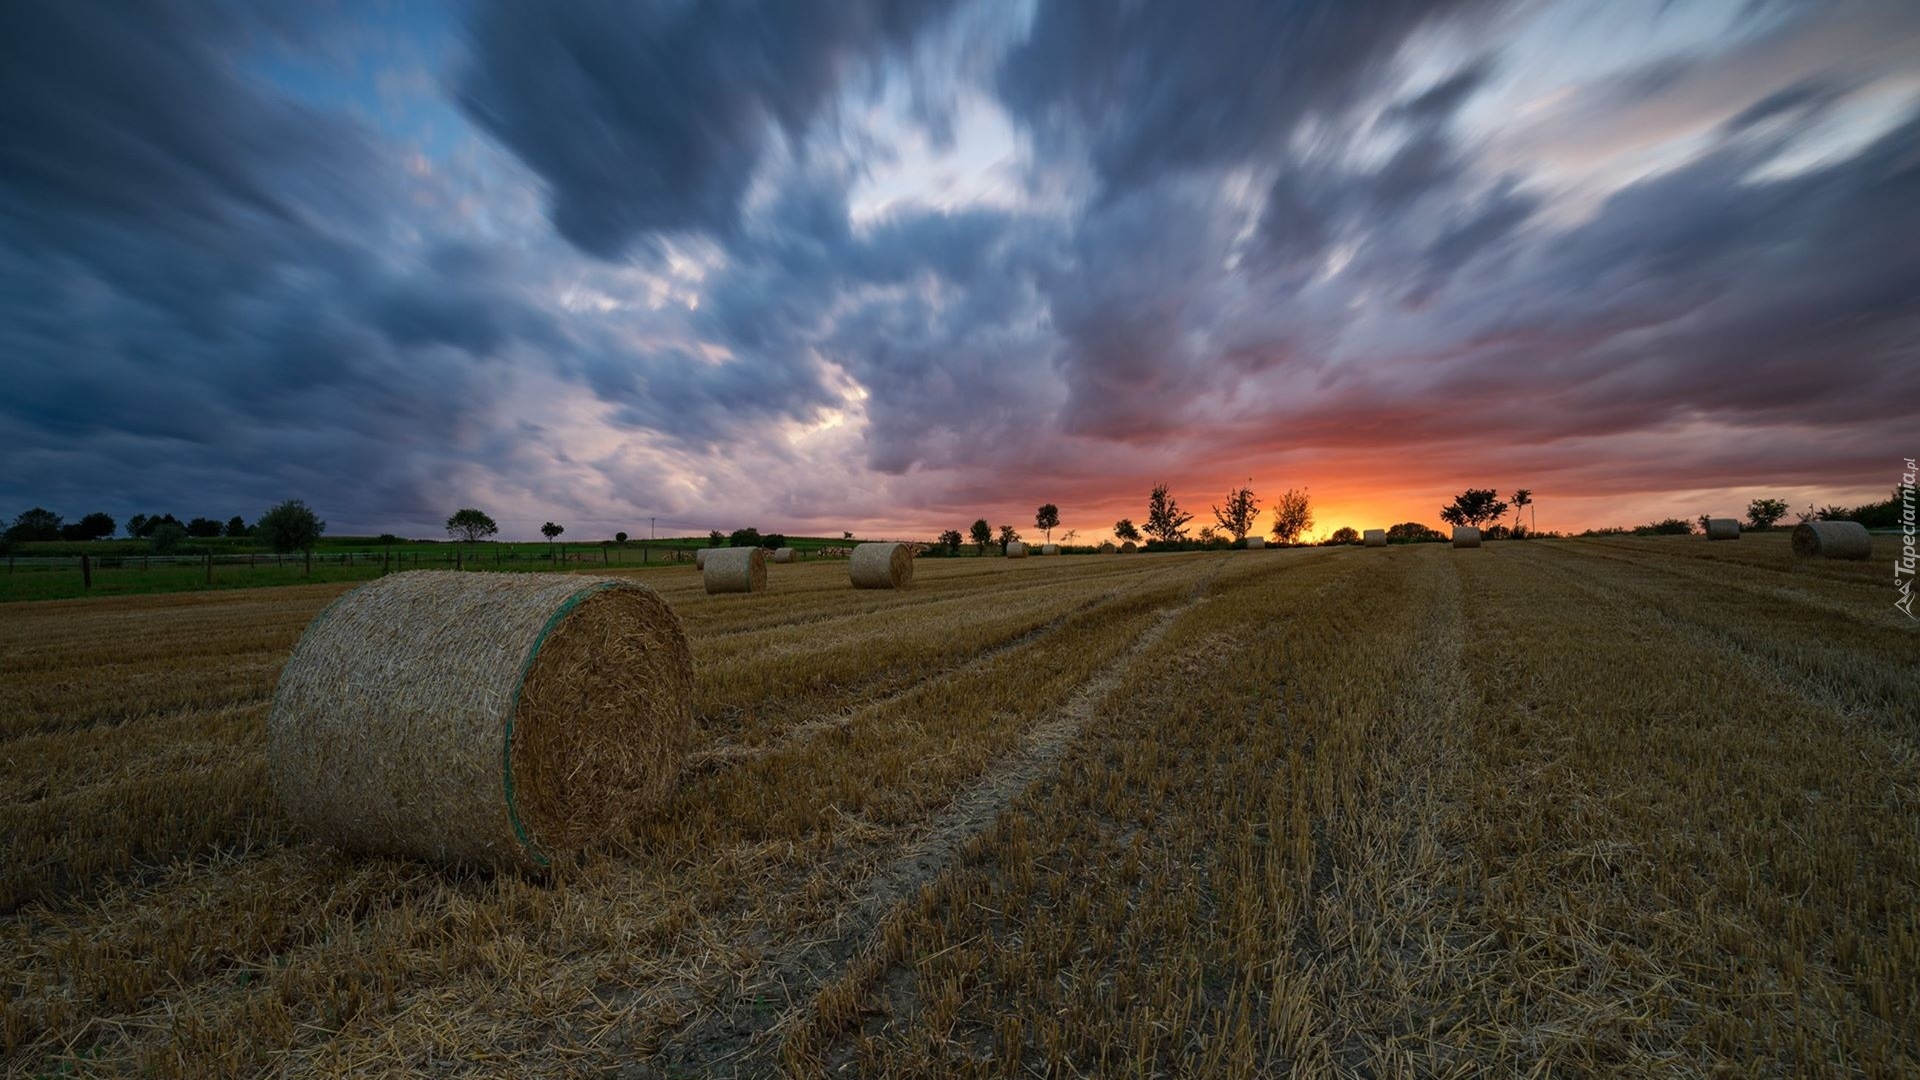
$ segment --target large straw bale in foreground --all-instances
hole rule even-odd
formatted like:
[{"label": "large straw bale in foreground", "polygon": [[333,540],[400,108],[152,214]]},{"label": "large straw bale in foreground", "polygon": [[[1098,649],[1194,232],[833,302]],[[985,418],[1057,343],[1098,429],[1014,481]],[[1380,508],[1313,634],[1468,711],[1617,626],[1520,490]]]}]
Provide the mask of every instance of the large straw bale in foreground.
[{"label": "large straw bale in foreground", "polygon": [[1481,546],[1481,530],[1475,527],[1455,526],[1452,531],[1452,547],[1457,548],[1477,548]]},{"label": "large straw bale in foreground", "polygon": [[1386,546],[1387,542],[1385,529],[1370,529],[1365,531],[1363,539],[1364,546],[1371,547],[1381,547]]},{"label": "large straw bale in foreground", "polygon": [[755,546],[715,549],[708,552],[703,572],[705,591],[710,594],[765,591],[766,585],[766,552],[764,548]]},{"label": "large straw bale in foreground", "polygon": [[1027,558],[1029,553],[1026,545],[1019,541],[1012,541],[1005,545],[1005,558]]},{"label": "large straw bale in foreground", "polygon": [[1260,536],[1255,536],[1251,535],[1246,537],[1245,544],[1247,549],[1260,549],[1264,548],[1264,538]]},{"label": "large straw bale in foreground", "polygon": [[911,582],[913,567],[912,551],[904,543],[861,543],[855,547],[849,563],[850,579],[854,587],[891,589],[903,587]]},{"label": "large straw bale in foreground", "polygon": [[293,822],[319,838],[345,848],[440,861],[534,867],[625,827],[641,810],[670,792],[692,731],[692,670],[689,648],[679,620],[652,589],[632,581],[560,575],[416,571],[384,577],[344,595],[312,621],[284,668],[270,714],[267,756],[271,783]]},{"label": "large straw bale in foreground", "polygon": [[1801,523],[1794,529],[1791,540],[1792,549],[1795,555],[1806,557],[1822,557],[1835,559],[1864,560],[1871,556],[1871,537],[1864,525],[1853,521],[1810,521]]},{"label": "large straw bale in foreground", "polygon": [[795,552],[793,548],[789,547],[782,547],[774,550],[772,557],[774,563],[784,564],[793,562],[795,558]]},{"label": "large straw bale in foreground", "polygon": [[1043,556],[1056,556],[1061,554],[1061,549],[1059,545],[1051,543],[1047,543],[1042,546],[1040,553]]},{"label": "large straw bale in foreground", "polygon": [[1706,531],[1707,539],[1711,541],[1728,540],[1739,540],[1741,533],[1739,522],[1735,519],[1719,518],[1708,519]]}]

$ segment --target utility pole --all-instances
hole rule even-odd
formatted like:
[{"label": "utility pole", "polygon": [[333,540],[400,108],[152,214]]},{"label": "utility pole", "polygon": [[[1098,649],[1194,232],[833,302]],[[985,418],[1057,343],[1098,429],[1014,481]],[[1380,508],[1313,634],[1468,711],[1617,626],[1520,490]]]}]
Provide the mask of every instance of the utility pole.
[{"label": "utility pole", "polygon": [[649,535],[650,533],[650,541],[656,539],[654,526],[655,518],[650,516],[649,520],[650,524]]}]

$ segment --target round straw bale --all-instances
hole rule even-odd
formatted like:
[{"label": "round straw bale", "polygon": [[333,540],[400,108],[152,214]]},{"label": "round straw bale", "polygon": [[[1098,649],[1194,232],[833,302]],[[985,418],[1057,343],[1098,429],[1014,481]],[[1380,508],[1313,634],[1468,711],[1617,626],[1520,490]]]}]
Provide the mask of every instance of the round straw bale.
[{"label": "round straw bale", "polygon": [[650,587],[628,580],[597,580],[568,575],[415,571],[386,576],[343,595],[310,624],[283,670],[268,720],[268,770],[273,789],[294,822],[312,835],[343,848],[439,861],[534,867],[618,831],[671,790],[692,732],[692,664],[680,620]]},{"label": "round straw bale", "polygon": [[1794,529],[1791,539],[1792,549],[1797,556],[1855,560],[1867,560],[1871,554],[1871,537],[1864,525],[1853,521],[1810,521],[1801,523]]},{"label": "round straw bale", "polygon": [[1371,547],[1379,547],[1386,546],[1387,542],[1385,529],[1370,529],[1365,531],[1363,539],[1364,546]]},{"label": "round straw bale", "polygon": [[795,552],[793,548],[789,547],[782,547],[774,550],[772,558],[774,562],[783,564],[793,562],[795,558]]},{"label": "round straw bale", "polygon": [[1011,541],[1005,545],[1005,558],[1027,558],[1029,553],[1026,545],[1019,541]]},{"label": "round straw bale", "polygon": [[704,570],[707,558],[711,552],[725,549],[713,548],[704,548],[702,549],[696,549],[694,561],[697,570]]},{"label": "round straw bale", "polygon": [[1099,553],[1104,554],[1111,554],[1116,553],[1117,549],[1111,542],[1103,542],[1099,547]]},{"label": "round straw bale", "polygon": [[1246,539],[1246,547],[1249,549],[1260,549],[1264,548],[1264,538],[1260,536],[1248,536]]},{"label": "round straw bale", "polygon": [[875,542],[859,544],[855,547],[849,563],[851,584],[856,588],[895,589],[911,584],[913,568],[913,555],[908,545],[900,543]]},{"label": "round straw bale", "polygon": [[1138,549],[1137,543],[1131,541],[1126,541],[1120,546],[1119,553],[1136,553]]},{"label": "round straw bale", "polygon": [[1707,539],[1711,541],[1728,540],[1739,540],[1741,533],[1740,523],[1735,519],[1721,518],[1712,518],[1707,521],[1706,533]]},{"label": "round straw bale", "polygon": [[704,587],[709,594],[764,591],[766,587],[766,550],[755,546],[714,549],[708,552],[703,572]]},{"label": "round straw bale", "polygon": [[1452,531],[1452,546],[1456,548],[1476,548],[1481,546],[1481,530],[1475,527],[1455,526]]},{"label": "round straw bale", "polygon": [[1061,549],[1059,545],[1051,543],[1047,543],[1042,546],[1040,553],[1043,556],[1055,556],[1061,554]]}]

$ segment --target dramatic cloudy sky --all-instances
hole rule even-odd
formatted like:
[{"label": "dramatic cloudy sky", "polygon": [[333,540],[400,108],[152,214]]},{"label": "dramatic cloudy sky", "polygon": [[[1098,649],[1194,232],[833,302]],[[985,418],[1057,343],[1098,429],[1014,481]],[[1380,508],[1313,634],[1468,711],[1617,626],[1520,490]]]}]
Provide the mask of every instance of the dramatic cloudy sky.
[{"label": "dramatic cloudy sky", "polygon": [[1157,479],[1199,511],[1237,482],[1311,488],[1320,528],[1424,520],[1464,485],[1534,488],[1543,528],[1734,512],[1759,493],[1821,503],[1882,497],[1920,441],[1920,11],[1916,3],[1380,2],[1004,3],[993,0],[788,3],[84,3],[68,0],[0,9],[0,516],[26,509],[254,516],[280,497],[303,496],[340,532],[434,532],[452,508],[477,504],[521,538],[552,518],[580,537],[714,527],[927,535],[983,517],[1025,525],[1043,500],[1088,537],[1141,507]]}]

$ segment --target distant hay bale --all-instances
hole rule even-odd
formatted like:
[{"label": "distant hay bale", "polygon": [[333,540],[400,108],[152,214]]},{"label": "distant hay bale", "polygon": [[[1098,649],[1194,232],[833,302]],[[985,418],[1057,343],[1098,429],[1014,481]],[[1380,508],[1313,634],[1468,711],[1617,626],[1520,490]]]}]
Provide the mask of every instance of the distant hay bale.
[{"label": "distant hay bale", "polygon": [[1126,541],[1119,547],[1119,552],[1125,554],[1136,553],[1138,549],[1137,543],[1130,541]]},{"label": "distant hay bale", "polygon": [[1455,526],[1452,531],[1452,546],[1456,548],[1478,548],[1481,544],[1481,530],[1475,527]]},{"label": "distant hay bale", "polygon": [[913,555],[909,545],[898,543],[862,543],[855,547],[849,563],[850,580],[855,588],[896,589],[910,584],[913,570]]},{"label": "distant hay bale", "polygon": [[703,570],[705,590],[710,594],[765,591],[766,583],[766,550],[755,546],[714,549],[708,552]]},{"label": "distant hay bale", "polygon": [[1381,547],[1386,546],[1387,542],[1385,529],[1370,529],[1365,531],[1363,539],[1364,546],[1371,547]]},{"label": "distant hay bale", "polygon": [[1116,553],[1117,549],[1113,543],[1109,542],[1102,542],[1099,546],[1098,550],[1100,554],[1111,554]]},{"label": "distant hay bale", "polygon": [[793,548],[789,547],[782,547],[774,550],[772,558],[774,563],[792,563],[795,559],[795,552]]},{"label": "distant hay bale", "polygon": [[1794,555],[1805,557],[1821,557],[1833,559],[1866,560],[1871,556],[1871,537],[1864,525],[1853,521],[1810,521],[1799,524],[1792,532],[1791,543]]},{"label": "distant hay bale", "polygon": [[1246,539],[1246,547],[1249,549],[1262,549],[1264,546],[1264,538],[1259,536],[1248,536]]},{"label": "distant hay bale", "polygon": [[1047,543],[1042,546],[1040,553],[1043,556],[1055,556],[1061,554],[1061,549],[1059,545],[1051,543]]},{"label": "distant hay bale", "polygon": [[1728,540],[1739,540],[1741,533],[1740,523],[1735,519],[1719,518],[1708,519],[1706,530],[1707,539],[1711,541]]},{"label": "distant hay bale", "polygon": [[678,617],[651,588],[629,580],[597,580],[568,575],[414,571],[389,575],[349,592],[314,618],[284,668],[268,719],[267,765],[273,788],[292,820],[307,833],[342,848],[445,862],[533,868],[625,828],[645,807],[670,793],[692,732],[692,661]]},{"label": "distant hay bale", "polygon": [[1005,545],[1005,558],[1024,558],[1028,557],[1027,545],[1019,541],[1011,541]]}]

